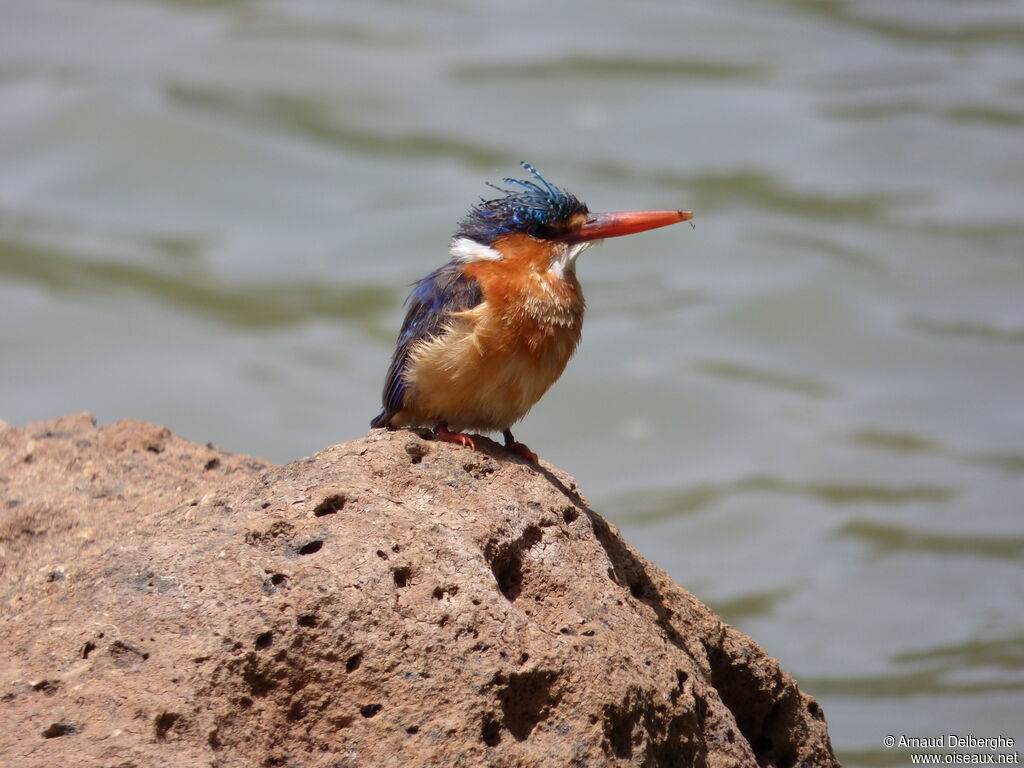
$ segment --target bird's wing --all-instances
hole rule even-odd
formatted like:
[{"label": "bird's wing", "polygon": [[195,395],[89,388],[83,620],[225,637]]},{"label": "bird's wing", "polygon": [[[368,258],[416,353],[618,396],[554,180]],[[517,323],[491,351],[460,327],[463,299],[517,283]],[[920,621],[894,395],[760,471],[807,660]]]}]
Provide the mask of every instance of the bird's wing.
[{"label": "bird's wing", "polygon": [[383,393],[383,412],[370,423],[375,427],[387,426],[392,416],[403,408],[406,385],[404,374],[411,350],[419,341],[435,337],[444,332],[451,313],[463,311],[476,306],[484,300],[479,283],[465,276],[461,264],[449,263],[428,275],[415,284],[406,301],[408,308],[407,314],[399,334],[395,353],[387,373]]}]

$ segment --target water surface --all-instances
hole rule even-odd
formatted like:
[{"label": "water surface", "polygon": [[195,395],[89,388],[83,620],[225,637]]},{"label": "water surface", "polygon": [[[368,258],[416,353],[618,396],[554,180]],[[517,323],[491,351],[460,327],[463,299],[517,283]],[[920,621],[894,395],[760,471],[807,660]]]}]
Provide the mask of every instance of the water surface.
[{"label": "water surface", "polygon": [[589,498],[647,555],[770,650],[825,707],[835,745],[848,766],[904,765],[908,756],[882,746],[885,734],[1024,737],[1024,408],[1024,2],[926,0],[679,3],[401,2],[118,2],[114,0],[0,0],[0,414],[16,424],[88,409],[104,423],[128,416],[166,424],[181,436],[284,462],[363,434],[374,412],[408,284],[443,261],[452,227],[469,205],[524,158],[597,209],[693,208],[697,223],[610,242],[585,254],[579,269],[590,306],[583,346],[561,381],[517,429],[517,437],[578,477]]}]

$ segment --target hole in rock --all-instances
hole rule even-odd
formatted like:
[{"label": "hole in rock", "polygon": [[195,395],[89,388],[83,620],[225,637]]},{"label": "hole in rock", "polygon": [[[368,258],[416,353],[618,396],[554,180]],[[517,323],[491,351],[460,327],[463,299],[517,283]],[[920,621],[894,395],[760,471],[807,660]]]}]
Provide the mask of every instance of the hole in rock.
[{"label": "hole in rock", "polygon": [[488,746],[493,747],[498,745],[501,741],[501,722],[489,713],[484,716],[481,727],[481,740]]},{"label": "hole in rock", "polygon": [[501,593],[511,602],[516,600],[521,593],[524,575],[523,566],[524,552],[539,542],[543,535],[539,526],[531,525],[524,530],[520,537],[512,541],[499,544],[496,540],[491,540],[485,548],[484,555],[491,567]]},{"label": "hole in rock", "polygon": [[278,588],[285,584],[288,577],[280,573],[274,573],[262,582],[262,589],[265,594],[271,595],[278,591]]},{"label": "hole in rock", "polygon": [[273,643],[273,631],[267,631],[256,636],[254,644],[257,649],[266,649]]},{"label": "hole in rock", "polygon": [[53,722],[42,733],[43,737],[47,739],[61,737],[68,735],[73,735],[78,731],[74,724],[66,722]]},{"label": "hole in rock", "polygon": [[552,687],[558,676],[556,672],[543,670],[510,674],[507,683],[499,694],[502,709],[504,725],[517,741],[525,741],[537,724],[548,717],[552,708],[557,704],[558,698],[552,691]]},{"label": "hole in rock", "polygon": [[342,510],[347,502],[347,497],[343,494],[335,494],[326,497],[314,508],[314,516],[319,517],[337,513]]},{"label": "hole in rock", "polygon": [[323,547],[323,540],[313,540],[303,545],[297,550],[299,555],[307,555],[316,553]]},{"label": "hole in rock", "polygon": [[395,585],[400,588],[403,588],[407,586],[409,578],[411,574],[411,567],[406,566],[393,569],[393,577]]},{"label": "hole in rock", "polygon": [[154,717],[154,727],[156,739],[161,742],[166,739],[167,734],[181,717],[180,713],[168,712],[163,712]]}]

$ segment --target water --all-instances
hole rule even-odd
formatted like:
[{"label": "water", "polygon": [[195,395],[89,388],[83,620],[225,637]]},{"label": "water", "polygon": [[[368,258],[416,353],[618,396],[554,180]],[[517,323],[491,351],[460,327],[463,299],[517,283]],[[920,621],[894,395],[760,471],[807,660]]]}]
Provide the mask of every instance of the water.
[{"label": "water", "polygon": [[455,220],[522,158],[598,209],[693,208],[698,222],[610,242],[585,254],[579,268],[590,306],[582,348],[561,381],[517,429],[517,437],[578,477],[590,499],[647,555],[776,655],[825,708],[835,745],[848,766],[907,765],[908,751],[883,747],[885,734],[1024,737],[1024,222],[1024,1],[1007,0],[560,3],[117,2],[113,0],[0,0],[0,417],[17,424],[88,409],[104,423],[128,416],[163,423],[185,437],[283,462],[363,434],[373,413],[408,284],[443,261]]}]

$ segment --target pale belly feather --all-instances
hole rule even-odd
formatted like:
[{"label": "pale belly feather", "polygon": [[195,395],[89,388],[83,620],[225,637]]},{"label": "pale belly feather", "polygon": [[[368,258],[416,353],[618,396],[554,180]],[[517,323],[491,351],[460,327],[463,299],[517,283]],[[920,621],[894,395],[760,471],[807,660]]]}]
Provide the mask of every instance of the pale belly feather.
[{"label": "pale belly feather", "polygon": [[522,418],[560,376],[578,344],[582,322],[582,312],[561,310],[553,322],[538,322],[536,317],[499,318],[490,313],[486,303],[454,316],[452,326],[447,333],[418,345],[411,353],[406,375],[408,387],[404,407],[391,421],[397,426],[433,425],[445,420],[453,430],[503,431]]}]

